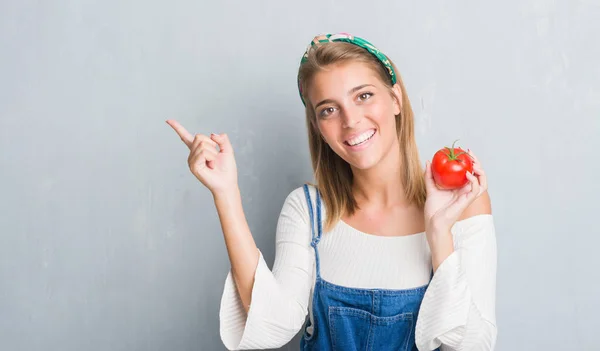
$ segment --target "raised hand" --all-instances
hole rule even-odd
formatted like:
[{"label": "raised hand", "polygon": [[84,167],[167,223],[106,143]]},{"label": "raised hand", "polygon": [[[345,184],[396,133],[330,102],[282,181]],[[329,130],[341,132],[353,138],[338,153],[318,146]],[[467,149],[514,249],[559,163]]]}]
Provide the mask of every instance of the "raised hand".
[{"label": "raised hand", "polygon": [[180,124],[174,120],[165,121],[174,129],[184,143],[189,148],[188,164],[193,175],[215,195],[226,192],[230,190],[236,190],[238,185],[237,178],[237,169],[232,146],[226,134],[211,134],[210,137],[205,135],[199,134],[192,135]]},{"label": "raised hand", "polygon": [[472,151],[469,150],[468,153],[474,161],[473,168],[473,174],[467,172],[467,177],[470,181],[464,187],[453,190],[444,190],[437,187],[431,172],[431,162],[427,162],[425,174],[425,180],[427,192],[427,198],[425,206],[425,222],[427,227],[432,227],[442,230],[449,230],[467,208],[472,203],[487,190],[487,179],[479,161]]}]

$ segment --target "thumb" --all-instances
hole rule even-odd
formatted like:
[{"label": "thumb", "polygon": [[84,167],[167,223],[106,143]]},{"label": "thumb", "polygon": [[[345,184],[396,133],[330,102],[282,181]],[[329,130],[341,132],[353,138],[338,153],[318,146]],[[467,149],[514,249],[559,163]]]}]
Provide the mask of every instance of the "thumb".
[{"label": "thumb", "polygon": [[436,187],[435,183],[431,170],[431,163],[432,162],[428,161],[426,163],[425,171],[424,175],[425,179],[426,188],[430,189],[434,189]]},{"label": "thumb", "polygon": [[228,137],[227,134],[211,134],[211,140],[215,141],[219,147],[221,153],[233,153],[233,149],[230,142]]}]

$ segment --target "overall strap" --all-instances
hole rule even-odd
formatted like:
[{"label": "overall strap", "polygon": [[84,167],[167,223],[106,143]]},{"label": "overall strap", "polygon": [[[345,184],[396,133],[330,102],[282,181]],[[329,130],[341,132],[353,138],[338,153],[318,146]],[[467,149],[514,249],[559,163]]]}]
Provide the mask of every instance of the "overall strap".
[{"label": "overall strap", "polygon": [[[320,280],[320,263],[318,250],[317,245],[321,238],[322,233],[321,212],[321,203],[320,194],[318,190],[316,192],[316,222],[311,198],[308,185],[306,183],[303,187],[309,210],[310,224],[312,236],[311,245],[314,249],[315,253],[316,267],[316,275]],[[315,223],[317,228],[315,231]]]}]

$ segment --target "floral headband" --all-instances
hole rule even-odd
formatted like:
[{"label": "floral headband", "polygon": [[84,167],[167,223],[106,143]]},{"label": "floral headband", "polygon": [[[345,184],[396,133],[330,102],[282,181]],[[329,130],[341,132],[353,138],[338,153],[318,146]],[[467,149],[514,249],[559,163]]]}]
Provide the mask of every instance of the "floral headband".
[{"label": "floral headband", "polygon": [[[389,59],[374,46],[364,39],[345,33],[338,33],[336,34],[328,34],[316,36],[307,48],[301,60],[301,65],[307,61],[310,50],[319,46],[319,44],[331,42],[345,42],[350,43],[365,49],[370,53],[376,57],[387,70],[390,76],[392,84],[396,84],[396,74]],[[301,83],[298,76],[298,87],[303,104],[306,105],[302,95]]]}]

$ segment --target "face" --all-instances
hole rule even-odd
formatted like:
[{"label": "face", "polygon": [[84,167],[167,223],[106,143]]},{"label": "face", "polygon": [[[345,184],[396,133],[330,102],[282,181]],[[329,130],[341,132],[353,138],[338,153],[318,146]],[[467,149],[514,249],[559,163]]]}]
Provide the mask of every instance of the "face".
[{"label": "face", "polygon": [[401,93],[398,85],[394,85],[394,94],[398,100],[394,99],[390,93],[389,88],[382,83],[376,74],[367,64],[354,62],[330,67],[320,72],[315,76],[308,93],[308,97],[315,110],[318,127],[324,139],[333,151],[353,167],[362,170],[371,168],[381,161],[393,147],[398,147],[398,140],[396,129],[395,115],[400,113],[400,105],[396,102],[401,100]]}]

